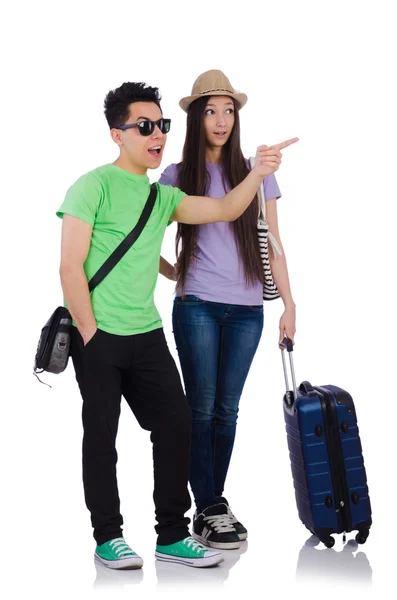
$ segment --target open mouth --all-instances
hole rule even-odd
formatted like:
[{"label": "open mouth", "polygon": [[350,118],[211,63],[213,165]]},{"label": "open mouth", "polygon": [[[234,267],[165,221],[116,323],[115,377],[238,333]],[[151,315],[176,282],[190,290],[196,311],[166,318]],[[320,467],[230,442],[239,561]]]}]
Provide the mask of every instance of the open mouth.
[{"label": "open mouth", "polygon": [[226,132],[214,132],[214,133],[217,137],[221,139],[225,137],[226,136]]},{"label": "open mouth", "polygon": [[151,148],[150,147],[148,151],[151,156],[156,157],[160,156],[162,151],[162,146],[155,146]]}]

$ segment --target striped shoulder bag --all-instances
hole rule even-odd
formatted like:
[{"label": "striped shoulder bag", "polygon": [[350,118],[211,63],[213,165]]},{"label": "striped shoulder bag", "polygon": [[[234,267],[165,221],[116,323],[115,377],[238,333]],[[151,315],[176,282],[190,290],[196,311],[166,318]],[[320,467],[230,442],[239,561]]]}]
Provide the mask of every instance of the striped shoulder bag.
[{"label": "striped shoulder bag", "polygon": [[[260,253],[264,271],[263,301],[267,301],[279,298],[280,295],[272,275],[269,258],[269,240],[275,259],[282,255],[282,251],[276,239],[270,231],[266,219],[266,203],[264,193],[263,182],[258,190],[259,206],[259,211],[257,229],[260,249]],[[250,157],[250,166],[253,167],[255,162],[255,157]]]}]

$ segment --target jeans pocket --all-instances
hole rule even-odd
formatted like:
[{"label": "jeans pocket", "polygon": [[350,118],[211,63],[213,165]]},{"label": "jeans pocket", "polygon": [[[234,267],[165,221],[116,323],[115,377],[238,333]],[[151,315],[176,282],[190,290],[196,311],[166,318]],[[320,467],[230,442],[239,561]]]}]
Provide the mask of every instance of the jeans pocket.
[{"label": "jeans pocket", "polygon": [[252,306],[248,306],[249,310],[253,312],[262,313],[263,313],[263,305],[250,305]]},{"label": "jeans pocket", "polygon": [[94,334],[87,343],[87,344],[84,345],[84,340],[83,343],[83,350],[85,350],[93,345],[98,336],[98,334],[100,330],[97,328],[96,332]]},{"label": "jeans pocket", "polygon": [[187,295],[183,297],[176,297],[175,301],[178,306],[188,306],[201,305],[205,303],[206,301],[199,298],[199,297],[192,295]]}]

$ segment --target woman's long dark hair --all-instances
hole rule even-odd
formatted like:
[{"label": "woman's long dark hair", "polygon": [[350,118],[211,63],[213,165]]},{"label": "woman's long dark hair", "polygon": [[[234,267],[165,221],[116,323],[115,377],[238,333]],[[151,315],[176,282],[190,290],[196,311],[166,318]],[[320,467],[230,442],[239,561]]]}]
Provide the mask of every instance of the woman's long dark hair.
[{"label": "woman's long dark hair", "polygon": [[[206,166],[206,138],[203,124],[208,97],[202,97],[192,103],[188,111],[186,136],[183,150],[182,161],[178,166],[178,187],[189,195],[205,196],[209,187],[210,181]],[[258,216],[258,199],[256,195],[253,201],[239,218],[231,224],[233,229],[245,275],[246,285],[252,285],[258,282],[263,282],[263,272],[256,229]],[[243,181],[249,170],[241,149],[240,138],[240,124],[238,111],[235,105],[235,122],[228,142],[222,147],[221,162],[223,169],[224,188],[228,184],[233,188]],[[178,223],[176,242],[177,264],[177,286],[184,292],[187,273],[192,261],[196,259],[197,255],[198,226]]]}]

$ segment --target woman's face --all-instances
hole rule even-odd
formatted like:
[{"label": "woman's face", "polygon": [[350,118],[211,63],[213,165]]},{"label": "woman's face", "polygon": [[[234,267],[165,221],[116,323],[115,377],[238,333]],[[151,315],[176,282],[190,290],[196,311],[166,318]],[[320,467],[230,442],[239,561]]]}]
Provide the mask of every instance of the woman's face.
[{"label": "woman's face", "polygon": [[208,103],[205,107],[204,120],[204,127],[207,145],[212,148],[217,147],[222,147],[228,140],[231,134],[234,125],[235,119],[234,113],[235,109],[232,98],[228,96],[213,96],[208,99]]}]

